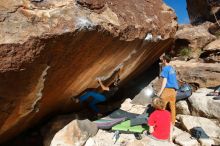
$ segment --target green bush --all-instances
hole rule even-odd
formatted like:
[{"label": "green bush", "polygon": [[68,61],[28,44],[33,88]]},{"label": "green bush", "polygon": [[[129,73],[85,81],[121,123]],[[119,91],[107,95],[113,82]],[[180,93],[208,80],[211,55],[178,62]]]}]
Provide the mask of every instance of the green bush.
[{"label": "green bush", "polygon": [[215,34],[215,35],[218,39],[220,36],[220,31],[217,31]]},{"label": "green bush", "polygon": [[190,57],[191,51],[191,49],[187,47],[183,47],[185,48],[181,48],[179,51],[178,56],[186,57]]}]

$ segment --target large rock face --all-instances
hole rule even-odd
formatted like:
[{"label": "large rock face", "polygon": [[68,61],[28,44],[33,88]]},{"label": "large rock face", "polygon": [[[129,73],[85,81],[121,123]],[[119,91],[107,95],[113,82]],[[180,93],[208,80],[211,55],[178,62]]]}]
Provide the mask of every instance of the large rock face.
[{"label": "large rock face", "polygon": [[[177,27],[176,17],[172,10],[163,3],[162,0],[139,1],[133,0],[113,0],[109,1],[103,0],[61,0],[50,0],[39,2],[32,2],[28,0],[0,0],[0,7],[0,76],[0,141],[3,141],[17,134],[49,114],[53,112],[70,109],[74,109],[78,104],[71,102],[71,97],[75,97],[88,88],[97,88],[96,77],[100,77],[104,80],[111,82],[111,78],[118,68],[123,67],[123,71],[121,75],[122,81],[140,72],[154,62],[164,51],[171,43]],[[150,42],[143,38],[151,39],[151,36],[163,40],[156,42]]]},{"label": "large rock face", "polygon": [[[202,23],[202,22],[207,21],[216,22],[215,17],[218,19],[220,18],[220,1],[218,0],[187,0],[187,8],[191,23],[193,24]],[[215,14],[215,16],[213,15]]]},{"label": "large rock face", "polygon": [[178,74],[178,78],[182,80],[195,85],[199,87],[215,87],[219,85],[220,81],[220,67],[218,63],[212,64],[195,62],[177,61],[170,62],[175,68]]},{"label": "large rock face", "polygon": [[213,92],[213,89],[204,88],[200,88],[194,92],[193,93],[188,99],[188,101],[185,101],[185,100],[177,102],[176,106],[177,110],[177,114],[189,115],[205,117],[205,118],[216,119],[220,121],[220,109],[218,108],[220,105],[220,101],[218,100],[212,99],[216,96],[206,96],[208,93]]},{"label": "large rock face", "polygon": [[201,57],[204,57],[206,62],[215,62],[220,63],[220,39],[218,39],[210,43],[204,48],[203,49],[203,54],[202,52]]},{"label": "large rock face", "polygon": [[193,112],[192,115],[196,115],[205,117],[210,118],[214,118],[219,120],[220,122],[220,108],[219,110],[220,102],[218,100],[214,100],[213,97],[215,96],[205,96],[209,93],[214,91],[213,90],[204,88],[202,88],[193,93],[192,95],[189,99],[190,104],[191,102],[192,112]]},{"label": "large rock face", "polygon": [[198,117],[186,115],[178,115],[180,116],[180,120],[183,125],[187,131],[189,131],[193,128],[198,128],[200,127],[204,132],[205,135],[206,133],[206,137],[202,137],[205,138],[209,138],[207,137],[214,138],[219,138],[220,136],[220,127],[214,122],[212,120],[201,117]]},{"label": "large rock face", "polygon": [[[178,56],[182,56],[184,55],[188,57],[189,58],[193,58],[197,59],[199,58],[202,51],[202,48],[206,46],[208,44],[216,39],[217,38],[208,31],[209,25],[211,25],[211,23],[205,23],[205,24],[197,26],[187,25],[181,25],[178,30],[176,34],[175,49],[177,53]],[[187,52],[184,54],[183,50],[188,50],[188,54]]]},{"label": "large rock face", "polygon": [[50,144],[51,145],[44,145],[47,146],[80,146],[85,144],[86,140],[90,137],[95,136],[98,130],[97,125],[88,120],[84,120],[78,121],[79,120],[75,120],[71,122],[62,129],[57,132],[53,138]]}]

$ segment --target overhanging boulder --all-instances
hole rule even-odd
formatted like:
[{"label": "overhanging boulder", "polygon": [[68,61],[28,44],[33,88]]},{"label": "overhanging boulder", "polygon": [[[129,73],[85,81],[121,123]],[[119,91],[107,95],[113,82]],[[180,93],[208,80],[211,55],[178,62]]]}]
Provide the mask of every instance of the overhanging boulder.
[{"label": "overhanging boulder", "polygon": [[139,73],[153,63],[171,44],[177,27],[176,17],[173,11],[160,0],[141,1],[131,0],[121,1],[115,0],[108,1],[102,0],[93,1],[91,0],[60,0],[33,2],[26,0],[2,0],[0,3],[0,56],[1,60],[0,65],[0,132],[0,141],[6,140],[37,123],[50,113],[64,110],[67,111],[72,110],[77,107],[77,103],[72,102],[71,98],[75,99],[78,95],[88,88],[97,88],[96,78],[100,76],[103,80],[111,82],[111,78],[118,69],[123,67],[123,71],[121,75],[122,82]]}]

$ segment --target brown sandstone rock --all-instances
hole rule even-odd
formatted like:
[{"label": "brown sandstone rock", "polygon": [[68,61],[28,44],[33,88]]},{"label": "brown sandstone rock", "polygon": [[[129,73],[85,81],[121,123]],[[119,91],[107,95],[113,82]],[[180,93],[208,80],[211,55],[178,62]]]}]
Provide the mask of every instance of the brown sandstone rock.
[{"label": "brown sandstone rock", "polygon": [[85,145],[86,146],[107,146],[116,145],[114,146],[126,145],[130,143],[135,140],[134,134],[131,134],[121,133],[119,139],[115,142],[114,138],[113,140],[114,132],[106,131],[99,129],[97,134],[93,137],[92,137],[89,139],[87,141]]},{"label": "brown sandstone rock", "polygon": [[167,141],[162,141],[154,140],[153,138],[145,137],[141,140],[135,140],[132,142],[126,145],[127,146],[175,146],[175,144]]},{"label": "brown sandstone rock", "polygon": [[185,100],[177,102],[176,105],[177,110],[177,114],[189,115],[198,116],[209,118],[213,118],[219,120],[220,122],[220,110],[218,107],[220,106],[220,102],[218,100],[214,100],[213,97],[215,96],[206,96],[208,93],[213,92],[213,89],[204,88],[200,88],[194,92],[193,93],[188,99],[188,105],[187,102]]},{"label": "brown sandstone rock", "polygon": [[[72,102],[71,97],[74,98],[88,88],[95,88],[98,86],[95,78],[100,77],[109,83],[112,81],[113,75],[118,69],[123,66],[123,71],[121,75],[122,82],[137,74],[154,62],[171,44],[177,27],[176,17],[173,11],[160,0],[152,0],[148,1],[142,0],[138,2],[135,0],[113,0],[109,1],[93,0],[79,0],[81,1],[69,0],[62,1],[58,0],[37,2],[32,2],[29,0],[0,0],[0,7],[0,98],[0,142],[12,137],[27,128],[32,126],[51,113],[64,110],[67,111],[77,108],[77,103]],[[162,41],[154,42],[150,42],[143,39],[150,34],[155,38],[162,38]]]},{"label": "brown sandstone rock", "polygon": [[209,21],[214,22],[216,21],[214,16],[213,14],[215,13],[217,17],[218,20],[220,17],[219,12],[220,14],[220,1],[218,0],[187,0],[187,8],[191,23],[194,24],[203,23],[201,22]]},{"label": "brown sandstone rock", "polygon": [[203,49],[203,53],[201,55],[202,59],[203,57],[206,62],[211,62],[216,63],[214,62],[220,63],[220,39],[218,39],[210,43],[204,48]]},{"label": "brown sandstone rock", "polygon": [[172,140],[175,140],[175,138],[185,132],[185,131],[182,130],[175,126],[173,127]]},{"label": "brown sandstone rock", "polygon": [[[220,36],[220,27],[219,24],[217,22],[212,24],[212,25],[209,26],[209,29],[208,29],[210,33],[214,34],[215,35],[219,37]],[[218,21],[219,22],[219,21]]]},{"label": "brown sandstone rock", "polygon": [[216,40],[207,45],[203,50],[206,51],[220,51],[220,39],[219,39],[217,40]]},{"label": "brown sandstone rock", "polygon": [[176,112],[177,114],[190,115],[191,113],[189,109],[189,107],[186,101],[184,100],[180,101],[179,100],[176,104]]},{"label": "brown sandstone rock", "polygon": [[214,91],[212,89],[202,88],[192,94],[192,95],[189,99],[190,104],[192,108],[192,114],[194,115],[201,116],[209,118],[214,118],[219,120],[220,122],[220,110],[219,105],[220,107],[220,102],[217,100],[213,100],[213,97],[215,96],[205,96],[209,93]]},{"label": "brown sandstone rock", "polygon": [[189,133],[185,132],[182,133],[175,138],[175,143],[179,144],[177,145],[186,146],[199,146],[199,144],[197,140],[193,139],[191,139],[191,135]]},{"label": "brown sandstone rock", "polygon": [[104,8],[106,2],[104,1],[106,0],[77,0],[77,3],[83,6],[84,7],[86,7],[92,10],[99,10],[103,8]]},{"label": "brown sandstone rock", "polygon": [[56,133],[51,142],[49,146],[80,146],[85,144],[88,138],[93,136],[97,133],[98,129],[97,130],[96,124],[93,123],[88,120],[83,120],[81,121],[75,120],[71,122],[59,131]]},{"label": "brown sandstone rock", "polygon": [[[202,48],[206,46],[207,44],[216,39],[216,37],[209,32],[208,29],[209,23],[208,23],[201,25],[197,26],[187,25],[182,25],[179,29],[176,34],[176,39],[175,44],[176,48],[175,48],[178,53],[181,49],[189,49],[189,52],[190,53],[186,54],[189,58],[193,58],[198,59],[202,51]],[[180,55],[182,54],[180,53],[179,53]]]},{"label": "brown sandstone rock", "polygon": [[198,117],[186,115],[180,115],[180,120],[182,124],[182,126],[183,126],[188,130],[186,131],[191,131],[192,127],[193,128],[197,129],[196,128],[202,132],[200,136],[202,137],[200,138],[220,138],[220,128],[217,124],[212,121],[212,120],[201,117]]},{"label": "brown sandstone rock", "polygon": [[86,146],[112,146],[110,145],[121,146],[125,145],[128,146],[175,146],[175,144],[165,141],[157,141],[144,135],[143,133],[142,138],[141,140],[136,140],[134,134],[127,134],[121,133],[119,139],[118,139],[115,144],[114,141],[112,138],[114,134],[113,132],[109,132],[101,130],[99,130],[97,134],[98,135],[96,135],[88,140],[87,141],[85,145]]},{"label": "brown sandstone rock", "polygon": [[[76,119],[77,117],[77,115],[73,114],[75,115],[69,115],[61,116],[57,117],[48,123],[41,129],[41,133],[42,135],[44,140],[43,141],[43,145],[46,146],[50,146],[51,142],[56,134],[57,133],[66,126],[74,120],[72,119]],[[68,131],[71,133],[74,131]]]},{"label": "brown sandstone rock", "polygon": [[174,65],[175,69],[176,69],[178,78],[189,83],[191,83],[198,86],[199,87],[215,87],[219,85],[220,81],[220,67],[218,63],[214,64],[208,63],[210,64],[204,63],[197,63],[182,61],[174,61],[170,63],[173,65]]}]

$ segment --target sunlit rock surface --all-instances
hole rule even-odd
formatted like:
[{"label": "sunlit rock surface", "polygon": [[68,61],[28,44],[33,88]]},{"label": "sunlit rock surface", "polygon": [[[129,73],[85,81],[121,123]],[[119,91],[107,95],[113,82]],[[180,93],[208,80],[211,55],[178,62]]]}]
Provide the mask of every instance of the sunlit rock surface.
[{"label": "sunlit rock surface", "polygon": [[50,144],[51,145],[44,145],[47,146],[62,146],[60,145],[67,146],[71,146],[84,145],[88,138],[96,135],[96,134],[98,130],[97,125],[93,123],[87,119],[88,120],[75,120],[71,122],[63,128],[56,133],[53,138]]},{"label": "sunlit rock surface", "polygon": [[181,124],[184,126],[187,131],[193,130],[191,129],[193,128],[197,129],[202,129],[200,130],[204,132],[200,134],[205,134],[200,136],[202,137],[200,138],[218,138],[219,140],[220,134],[220,127],[216,123],[211,120],[206,118],[193,116],[185,115],[179,115],[180,117]]},{"label": "sunlit rock surface", "polygon": [[95,78],[100,77],[109,83],[112,81],[113,75],[119,68],[124,67],[121,75],[122,83],[151,65],[171,44],[177,27],[176,17],[173,11],[160,0],[139,1],[133,0],[113,0],[109,1],[103,0],[44,0],[41,2],[32,2],[28,0],[1,0],[0,3],[0,100],[0,142],[12,137],[19,133],[25,129],[32,126],[52,113],[73,110],[78,104],[74,103],[74,98],[88,88],[95,88],[98,86]]},{"label": "sunlit rock surface", "polygon": [[203,50],[204,54],[203,52],[202,57],[205,57],[205,60],[208,62],[220,63],[220,39],[218,39],[208,44]]},{"label": "sunlit rock surface", "polygon": [[176,37],[176,39],[175,43],[176,47],[177,55],[184,55],[181,52],[182,49],[189,49],[189,53],[185,55],[189,58],[191,58],[198,59],[200,56],[203,48],[208,44],[216,39],[216,37],[209,32],[208,28],[211,23],[204,23],[206,24],[196,26],[188,25],[181,25],[178,30],[175,37]]},{"label": "sunlit rock surface", "polygon": [[189,101],[192,107],[192,115],[202,116],[207,118],[211,118],[218,119],[220,122],[220,109],[218,108],[220,105],[220,104],[219,100],[216,100],[212,99],[216,96],[205,96],[209,93],[214,91],[212,89],[202,88],[193,93],[192,95],[189,99]]},{"label": "sunlit rock surface", "polygon": [[220,67],[218,63],[202,63],[196,62],[178,61],[172,61],[171,63],[175,68],[177,72],[178,75],[177,75],[179,79],[183,79],[182,80],[195,85],[199,87],[215,87],[219,85],[220,81]]}]

